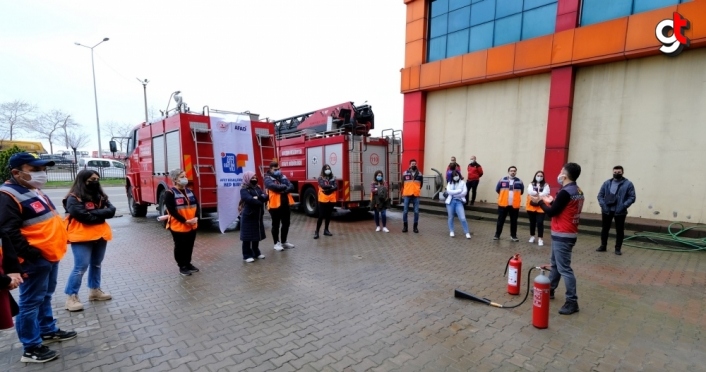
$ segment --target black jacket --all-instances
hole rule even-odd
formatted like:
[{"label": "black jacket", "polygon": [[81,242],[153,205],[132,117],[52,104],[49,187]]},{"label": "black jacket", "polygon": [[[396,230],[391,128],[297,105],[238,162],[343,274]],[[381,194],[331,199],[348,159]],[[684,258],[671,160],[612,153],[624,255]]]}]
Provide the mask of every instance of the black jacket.
[{"label": "black jacket", "polygon": [[[79,222],[88,225],[96,225],[104,223],[106,219],[113,218],[117,209],[108,201],[110,200],[100,198],[97,208],[93,210],[87,210],[83,201],[79,201],[74,195],[69,195],[65,201],[64,205],[71,218],[75,219]],[[98,200],[98,197],[93,198]]]}]

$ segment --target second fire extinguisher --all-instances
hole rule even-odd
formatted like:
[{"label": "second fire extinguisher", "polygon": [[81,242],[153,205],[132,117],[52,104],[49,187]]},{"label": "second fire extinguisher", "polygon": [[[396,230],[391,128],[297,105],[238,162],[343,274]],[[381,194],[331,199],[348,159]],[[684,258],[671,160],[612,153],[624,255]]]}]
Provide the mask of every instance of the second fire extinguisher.
[{"label": "second fire extinguisher", "polygon": [[509,294],[514,295],[519,295],[520,291],[521,281],[522,266],[522,262],[520,254],[516,254],[510,258],[506,266],[505,273],[507,274],[508,280],[507,290]]},{"label": "second fire extinguisher", "polygon": [[544,268],[542,268],[540,274],[534,279],[533,296],[533,316],[532,323],[534,327],[541,329],[547,328],[549,320],[550,294],[550,280],[545,274]]}]

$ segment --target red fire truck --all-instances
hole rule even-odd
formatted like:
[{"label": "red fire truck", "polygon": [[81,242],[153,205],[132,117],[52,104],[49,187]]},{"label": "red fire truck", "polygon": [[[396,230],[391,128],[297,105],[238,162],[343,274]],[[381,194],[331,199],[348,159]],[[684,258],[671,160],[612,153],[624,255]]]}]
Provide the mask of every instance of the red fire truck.
[{"label": "red fire truck", "polygon": [[[173,184],[168,176],[169,171],[177,168],[184,169],[190,182],[190,186],[198,198],[201,208],[200,218],[209,220],[211,212],[217,212],[217,187],[210,115],[233,114],[233,112],[210,110],[206,105],[202,113],[194,113],[180,105],[170,116],[169,111],[166,118],[149,123],[143,123],[133,129],[129,138],[127,148],[126,189],[130,214],[135,217],[145,217],[149,205],[156,204],[161,216],[166,213],[164,205],[164,191]],[[261,173],[274,157],[274,128],[271,122],[261,122],[258,115],[247,113],[251,119],[255,163]],[[111,151],[117,151],[116,141],[110,141]]]},{"label": "red fire truck", "polygon": [[318,177],[324,164],[329,164],[339,186],[337,193],[338,207],[355,211],[365,211],[369,208],[371,197],[370,187],[375,170],[382,170],[385,178],[390,187],[390,195],[393,201],[399,201],[401,189],[401,131],[389,129],[382,132],[382,137],[377,138],[369,135],[374,126],[374,116],[370,105],[355,106],[352,101],[338,105],[275,121],[276,147],[280,168],[293,184],[297,190],[300,208],[308,215],[312,216],[317,214]]}]

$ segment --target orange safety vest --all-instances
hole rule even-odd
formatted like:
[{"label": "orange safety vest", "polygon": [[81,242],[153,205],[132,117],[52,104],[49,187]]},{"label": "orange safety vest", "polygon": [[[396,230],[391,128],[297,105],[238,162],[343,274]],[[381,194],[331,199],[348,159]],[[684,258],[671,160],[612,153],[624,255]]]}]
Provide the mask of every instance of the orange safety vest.
[{"label": "orange safety vest", "polygon": [[[267,191],[268,195],[268,200],[267,209],[277,209],[282,205],[281,200],[282,194],[273,191],[268,189]],[[294,200],[291,194],[287,194],[289,204],[290,208],[294,204]],[[276,183],[280,183],[278,182],[275,180]]]},{"label": "orange safety vest", "polygon": [[418,172],[414,174],[406,170],[403,175],[403,191],[402,196],[410,196],[419,197],[421,193],[421,188],[422,184],[421,180],[422,178],[422,174]]},{"label": "orange safety vest", "polygon": [[[337,200],[337,190],[333,192],[329,195],[324,194],[323,189],[319,187],[318,196],[318,202],[325,203],[335,203]],[[330,181],[324,180],[325,185],[329,185]]]},{"label": "orange safety vest", "polygon": [[[188,220],[196,217],[197,209],[197,201],[195,196],[191,190],[187,188],[184,192],[172,186],[171,190],[174,194],[177,212],[185,219]],[[169,216],[166,227],[168,229],[175,232],[188,232],[197,229],[197,224],[192,225],[181,222]]]},{"label": "orange safety vest", "polygon": [[56,211],[52,202],[40,191],[33,192],[22,186],[8,182],[0,187],[0,191],[12,197],[19,207],[23,222],[20,232],[27,241],[29,245],[39,250],[44,258],[51,262],[61,261],[67,250],[68,235],[64,221]]},{"label": "orange safety vest", "polygon": [[[534,206],[530,204],[531,199],[530,201],[531,196],[528,194],[526,198],[526,210],[527,212],[531,212],[544,213],[543,209],[539,206]],[[531,185],[529,186],[535,188],[537,193],[541,193],[542,189],[538,189],[540,188]]]},{"label": "orange safety vest", "polygon": [[[68,215],[65,220],[68,222],[67,232],[68,230],[68,241],[73,243],[94,241],[101,239],[108,241],[112,240],[112,230],[107,222],[104,222],[100,224],[91,225],[82,223]],[[85,205],[84,206],[87,211],[99,209],[102,207],[102,200],[99,201],[97,206],[91,201],[84,202],[74,194],[69,194]]]},{"label": "orange safety vest", "polygon": [[[507,207],[509,204],[509,197],[510,189],[509,179],[504,178],[499,181],[499,189],[500,189],[497,203],[499,207]],[[524,186],[519,178],[515,178],[515,182],[513,186],[513,201],[512,208],[519,209],[521,205],[521,196]]]}]

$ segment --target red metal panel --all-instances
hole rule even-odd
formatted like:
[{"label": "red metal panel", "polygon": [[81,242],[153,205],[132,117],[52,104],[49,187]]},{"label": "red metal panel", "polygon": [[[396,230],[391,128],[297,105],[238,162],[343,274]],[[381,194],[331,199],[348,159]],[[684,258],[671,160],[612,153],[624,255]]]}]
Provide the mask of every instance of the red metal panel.
[{"label": "red metal panel", "polygon": [[548,123],[546,141],[546,149],[559,148],[568,148],[570,136],[572,109],[569,107],[561,107],[559,108],[550,108],[549,111]]},{"label": "red metal panel", "polygon": [[580,4],[580,0],[558,0],[557,13],[559,15],[561,15],[569,13],[578,12]]},{"label": "red metal panel", "polygon": [[567,67],[563,67],[552,70],[550,87],[549,108],[568,107],[572,107],[573,97],[573,84],[575,73],[574,67],[568,66]]},{"label": "red metal panel", "polygon": [[578,24],[578,12],[569,13],[557,15],[555,26],[555,32],[558,32],[576,28]]},{"label": "red metal panel", "polygon": [[425,92],[418,92],[408,93],[404,95],[404,105],[403,120],[404,122],[411,121],[424,121],[426,118],[426,96]]},{"label": "red metal panel", "polygon": [[424,159],[425,135],[426,105],[426,92],[413,92],[404,95],[403,149],[401,169],[407,169],[408,164],[411,159],[415,159],[418,164],[418,168],[423,171]]},{"label": "red metal panel", "polygon": [[[567,148],[558,148],[554,149],[546,149],[545,152],[544,166],[543,169],[545,173],[545,178],[550,182],[555,179],[559,174],[563,166],[567,161],[569,149]],[[556,185],[555,180],[552,185]]]}]

